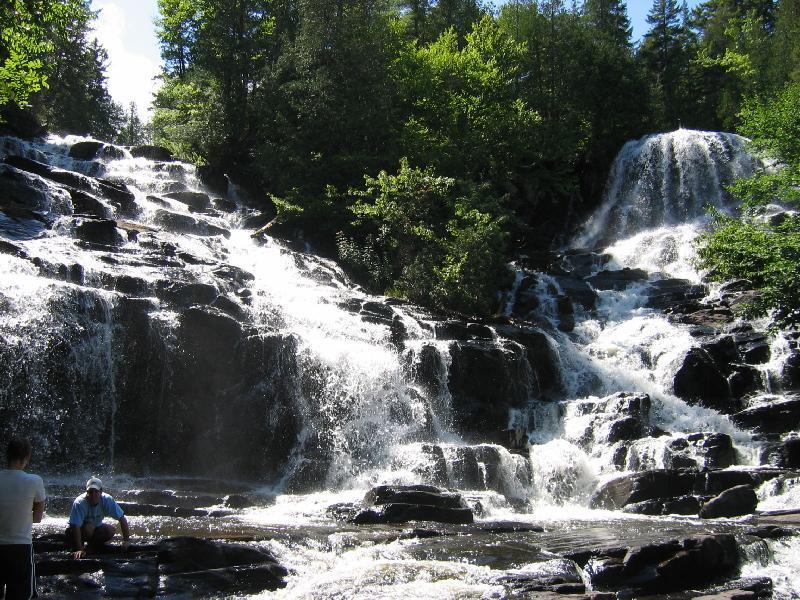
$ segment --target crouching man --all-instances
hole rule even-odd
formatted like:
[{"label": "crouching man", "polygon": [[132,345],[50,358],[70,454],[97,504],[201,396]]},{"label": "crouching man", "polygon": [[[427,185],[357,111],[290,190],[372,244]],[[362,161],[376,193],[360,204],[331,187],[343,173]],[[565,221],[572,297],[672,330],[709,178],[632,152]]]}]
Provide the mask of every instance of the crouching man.
[{"label": "crouching man", "polygon": [[113,524],[103,523],[104,517],[111,517],[119,522],[123,538],[122,548],[127,551],[130,535],[128,523],[122,510],[113,498],[102,491],[102,482],[99,478],[93,477],[86,482],[86,493],[79,496],[74,500],[70,514],[66,533],[68,542],[72,544],[75,558],[83,558],[86,554],[84,547],[84,541],[90,551],[96,551],[115,536],[116,530]]}]

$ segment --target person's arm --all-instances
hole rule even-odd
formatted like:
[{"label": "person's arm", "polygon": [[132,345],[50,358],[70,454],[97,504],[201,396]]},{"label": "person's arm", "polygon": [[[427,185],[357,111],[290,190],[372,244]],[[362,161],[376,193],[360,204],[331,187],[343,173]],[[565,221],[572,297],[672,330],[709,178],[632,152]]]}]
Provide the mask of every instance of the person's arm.
[{"label": "person's arm", "polygon": [[73,555],[75,559],[79,559],[85,557],[85,552],[83,549],[82,537],[81,530],[81,526],[70,525],[72,532],[73,547],[75,551],[74,551]]},{"label": "person's arm", "polygon": [[129,525],[125,516],[122,516],[119,520],[119,522],[123,539],[122,545],[124,549],[128,548],[130,541],[130,532]]},{"label": "person's arm", "polygon": [[32,510],[33,514],[32,519],[33,523],[40,523],[42,520],[44,512],[44,501],[38,502],[34,501],[32,506]]}]

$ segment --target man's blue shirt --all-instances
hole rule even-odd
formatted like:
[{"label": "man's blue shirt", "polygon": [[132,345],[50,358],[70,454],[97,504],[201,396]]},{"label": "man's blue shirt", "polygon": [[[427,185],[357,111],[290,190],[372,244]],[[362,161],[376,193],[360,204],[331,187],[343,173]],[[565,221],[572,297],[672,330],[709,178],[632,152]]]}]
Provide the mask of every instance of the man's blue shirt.
[{"label": "man's blue shirt", "polygon": [[69,518],[69,525],[74,525],[80,527],[87,522],[92,522],[96,527],[102,524],[104,517],[108,516],[117,520],[121,519],[124,515],[123,511],[112,497],[108,494],[102,493],[101,498],[97,505],[92,506],[89,501],[88,497],[84,494],[76,498],[73,503]]}]

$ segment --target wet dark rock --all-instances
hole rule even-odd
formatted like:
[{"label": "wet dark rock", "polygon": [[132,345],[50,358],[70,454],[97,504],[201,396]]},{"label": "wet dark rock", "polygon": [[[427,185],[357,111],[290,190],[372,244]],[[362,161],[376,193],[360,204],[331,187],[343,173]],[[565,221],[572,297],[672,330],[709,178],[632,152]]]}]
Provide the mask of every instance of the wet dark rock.
[{"label": "wet dark rock", "polygon": [[17,155],[9,155],[4,159],[5,163],[20,170],[35,174],[43,178],[83,190],[92,191],[93,188],[92,179],[81,174],[55,168],[43,163]]},{"label": "wet dark rock", "polygon": [[609,444],[624,440],[631,440],[638,439],[643,436],[643,427],[640,419],[633,417],[627,417],[615,421],[610,424],[608,432],[607,440]]},{"label": "wet dark rock", "polygon": [[161,146],[151,145],[139,145],[130,148],[130,154],[135,158],[144,158],[155,161],[165,162],[169,162],[173,160],[173,154],[166,148]]},{"label": "wet dark rock", "polygon": [[471,447],[459,447],[456,451],[456,456],[451,464],[453,484],[460,489],[486,489],[481,466],[475,453]]},{"label": "wet dark rock", "polygon": [[167,301],[180,306],[188,306],[197,304],[202,305],[207,305],[212,303],[218,296],[218,291],[213,285],[202,283],[186,283],[163,281],[159,281],[156,286],[156,295],[159,299]]},{"label": "wet dark rock", "polygon": [[672,499],[667,500],[663,503],[662,514],[667,515],[673,514],[684,515],[698,515],[701,505],[700,499],[696,496],[691,495],[687,495]]},{"label": "wet dark rock", "polygon": [[476,341],[459,341],[450,345],[451,365],[449,370],[448,385],[452,398],[455,424],[463,434],[478,441],[503,441],[508,422],[508,408],[519,407],[526,403],[530,392],[535,396],[538,390],[530,390],[528,386],[528,369],[527,356],[519,345],[507,342],[499,344]]},{"label": "wet dark rock", "polygon": [[752,486],[748,485],[741,485],[730,488],[724,491],[704,504],[700,511],[699,516],[703,518],[733,517],[752,513],[755,509],[758,503],[758,499]]},{"label": "wet dark rock", "polygon": [[575,326],[575,319],[574,308],[572,303],[568,296],[564,295],[561,295],[556,298],[556,310],[558,318],[558,330],[568,333],[573,331]]},{"label": "wet dark rock", "polygon": [[760,332],[750,331],[751,332],[738,333],[733,336],[735,342],[744,362],[751,364],[761,364],[769,361],[771,353],[768,340],[765,334]]},{"label": "wet dark rock", "polygon": [[103,564],[99,559],[93,558],[75,559],[71,557],[46,555],[36,557],[36,573],[37,577],[42,577],[56,575],[70,575],[90,573],[94,573],[102,570]]},{"label": "wet dark rock", "polygon": [[13,255],[19,258],[28,259],[29,257],[26,251],[22,247],[17,245],[12,242],[6,240],[0,239],[0,253]]},{"label": "wet dark rock", "polygon": [[707,354],[720,371],[727,375],[729,372],[729,364],[741,362],[741,358],[738,348],[732,335],[721,335],[709,341],[701,343],[701,347]]},{"label": "wet dark rock", "polygon": [[160,209],[154,214],[154,222],[160,226],[172,231],[197,235],[202,236],[211,236],[222,235],[225,237],[230,237],[230,232],[226,229],[211,224],[203,220],[191,216]]},{"label": "wet dark rock", "polygon": [[648,594],[680,591],[707,584],[720,577],[728,576],[736,572],[740,560],[737,545],[733,535],[719,534],[650,544],[628,548],[622,557],[617,550],[610,553],[601,550],[592,553],[585,564],[584,572],[594,590],[619,590],[623,597],[643,597]]},{"label": "wet dark rock", "polygon": [[244,321],[247,317],[247,313],[241,304],[225,296],[219,295],[209,305],[220,310],[238,321]]},{"label": "wet dark rock", "polygon": [[692,445],[704,460],[703,466],[710,469],[724,469],[737,463],[736,453],[732,439],[728,434],[714,433],[696,433],[688,436],[687,439]]},{"label": "wet dark rock", "polygon": [[785,399],[750,407],[731,416],[732,422],[738,426],[749,429],[754,429],[762,433],[785,433],[800,428],[800,398],[790,396]]},{"label": "wet dark rock", "polygon": [[638,514],[654,516],[655,515],[660,515],[664,513],[664,501],[660,500],[644,500],[646,501],[635,502],[625,505],[622,509],[623,512],[631,514]]},{"label": "wet dark rock", "polygon": [[451,319],[434,323],[434,334],[437,339],[468,341],[470,337],[467,327],[467,323],[463,321]]},{"label": "wet dark rock", "polygon": [[188,572],[165,576],[162,583],[162,590],[168,594],[186,594],[187,592],[193,596],[203,595],[234,594],[254,594],[268,590],[273,591],[287,586],[284,578],[288,573],[285,568],[277,564],[264,564],[258,565],[237,566]]},{"label": "wet dark rock", "polygon": [[92,160],[97,157],[100,151],[105,145],[103,142],[93,141],[83,141],[74,144],[69,148],[68,157],[80,160]]},{"label": "wet dark rock", "polygon": [[181,202],[196,210],[204,210],[210,206],[211,202],[209,196],[203,192],[183,191],[181,192],[173,192],[165,194],[165,197]]},{"label": "wet dark rock", "polygon": [[732,372],[728,377],[728,383],[731,391],[731,395],[735,398],[741,399],[755,392],[762,391],[764,388],[761,373],[757,368],[749,365],[735,364],[731,364],[730,367]]},{"label": "wet dark rock", "polygon": [[86,192],[72,188],[67,188],[71,198],[74,209],[74,214],[94,217],[103,219],[111,217],[111,211],[96,197]]},{"label": "wet dark rock", "polygon": [[459,494],[444,492],[437,487],[426,485],[415,485],[411,486],[379,486],[366,493],[364,500],[364,506],[382,506],[380,512],[369,508],[357,515],[353,522],[357,524],[384,523],[402,523],[410,521],[428,521],[458,524],[473,523],[473,513]]},{"label": "wet dark rock", "polygon": [[[661,279],[649,283],[648,298],[647,306],[651,308],[666,309],[675,309],[676,306],[685,305],[694,306],[694,302],[702,298],[706,295],[707,291],[705,286],[691,283],[690,281],[681,279]],[[687,312],[684,309],[679,312]]]},{"label": "wet dark rock", "polygon": [[558,594],[583,594],[586,590],[577,565],[572,561],[565,559],[555,559],[537,564],[534,572],[514,572],[500,576],[496,581],[505,587],[510,598],[526,598],[530,594],[536,594],[536,598],[542,598],[542,592],[554,592]]},{"label": "wet dark rock", "polygon": [[582,279],[576,277],[564,276],[555,277],[555,278],[563,294],[569,301],[580,305],[587,310],[592,310],[596,308],[598,297],[594,289]]},{"label": "wet dark rock", "polygon": [[118,275],[108,278],[104,282],[104,286],[120,293],[130,296],[146,297],[151,295],[151,288],[150,283],[143,279],[128,275]]},{"label": "wet dark rock", "polygon": [[656,469],[622,476],[607,482],[596,491],[589,503],[594,508],[620,509],[628,505],[653,500],[661,502],[686,496],[714,497],[731,488],[744,485],[756,487],[765,481],[778,477],[783,473],[779,470],[756,469],[752,470],[697,470],[693,469],[677,470]]},{"label": "wet dark rock", "polygon": [[790,352],[789,356],[785,359],[780,375],[780,385],[786,390],[795,390],[800,388],[800,352],[797,348],[793,348]]},{"label": "wet dark rock", "polygon": [[127,240],[118,228],[115,220],[105,219],[92,220],[86,219],[75,226],[75,234],[77,238],[90,243],[111,246],[122,246]]},{"label": "wet dark rock", "polygon": [[445,486],[449,484],[449,479],[446,460],[441,446],[430,444],[424,444],[421,449],[423,453],[428,459],[428,464],[424,465],[420,470],[419,475],[422,480],[430,483],[436,486]]},{"label": "wet dark rock", "polygon": [[445,367],[443,359],[436,346],[429,344],[425,344],[415,354],[412,359],[412,365],[411,370],[415,381],[422,386],[435,397],[439,395],[441,391],[443,374],[446,373]]},{"label": "wet dark rock", "polygon": [[253,505],[252,501],[247,497],[243,495],[239,494],[231,494],[226,496],[223,502],[224,506],[234,509],[240,509],[249,507]]},{"label": "wet dark rock", "polygon": [[426,521],[457,524],[467,524],[472,523],[474,518],[472,510],[468,508],[446,508],[435,506],[416,504],[393,503],[384,505],[381,514],[382,522],[391,523],[403,523],[411,521]]},{"label": "wet dark rock", "polygon": [[465,508],[466,506],[462,497],[458,494],[444,492],[438,487],[427,485],[391,486],[377,486],[366,493],[363,501],[366,506],[376,506],[393,503],[417,504],[448,508]]},{"label": "wet dark rock", "polygon": [[747,531],[747,534],[756,537],[763,539],[778,539],[790,536],[795,535],[795,530],[775,525],[765,525],[753,528]]},{"label": "wet dark rock", "polygon": [[586,280],[595,290],[622,290],[634,283],[647,281],[648,277],[648,273],[641,269],[635,269],[626,268],[619,270],[604,270],[590,277]]},{"label": "wet dark rock", "polygon": [[561,378],[561,366],[558,354],[549,338],[542,332],[531,327],[507,327],[497,326],[498,333],[511,339],[522,345],[525,350],[527,359],[532,372],[535,377],[540,392],[550,394],[556,394],[563,389],[563,382]]},{"label": "wet dark rock", "polygon": [[734,412],[738,407],[736,402],[731,399],[727,379],[720,371],[706,351],[701,348],[691,348],[687,354],[682,365],[675,375],[673,384],[674,392],[680,398],[691,404],[697,404],[724,412]]},{"label": "wet dark rock", "polygon": [[212,201],[213,207],[220,211],[228,213],[232,213],[236,211],[238,207],[235,201],[229,199],[223,198],[214,198]]},{"label": "wet dark rock", "polygon": [[126,515],[131,516],[156,516],[179,517],[187,518],[188,517],[204,517],[208,515],[207,511],[198,509],[179,507],[164,505],[119,501],[118,503]]},{"label": "wet dark rock", "polygon": [[800,438],[793,437],[786,440],[780,445],[779,456],[776,466],[789,469],[800,469]]},{"label": "wet dark rock", "polygon": [[267,550],[242,544],[226,543],[191,537],[176,537],[162,540],[157,546],[159,565],[159,571],[163,574],[171,574],[242,565],[276,563],[274,556]]}]

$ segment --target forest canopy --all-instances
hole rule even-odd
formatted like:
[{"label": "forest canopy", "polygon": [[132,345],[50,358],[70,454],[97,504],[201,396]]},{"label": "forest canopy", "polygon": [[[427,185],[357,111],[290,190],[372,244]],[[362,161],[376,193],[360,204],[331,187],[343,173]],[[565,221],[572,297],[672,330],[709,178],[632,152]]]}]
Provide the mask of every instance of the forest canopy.
[{"label": "forest canopy", "polygon": [[[28,107],[51,130],[87,134],[133,144],[148,136],[180,156],[242,183],[265,212],[273,211],[286,226],[302,229],[318,250],[335,254],[359,281],[375,292],[401,295],[427,304],[484,314],[494,310],[494,292],[506,277],[504,264],[512,255],[548,247],[598,203],[612,158],[625,141],[653,132],[687,128],[740,131],[754,138],[758,148],[791,166],[798,131],[773,135],[788,124],[766,116],[779,110],[800,79],[800,9],[794,0],[707,0],[691,10],[679,0],[653,0],[647,18],[649,29],[641,40],[634,40],[623,0],[510,0],[497,9],[478,0],[158,0],[157,28],[163,61],[162,85],[154,100],[152,121],[146,130],[132,106],[126,110],[112,102],[105,84],[106,51],[89,35],[94,14],[86,0],[13,0],[0,6],[0,103]],[[774,185],[792,194],[792,183],[772,178],[741,184],[744,196]]]}]

